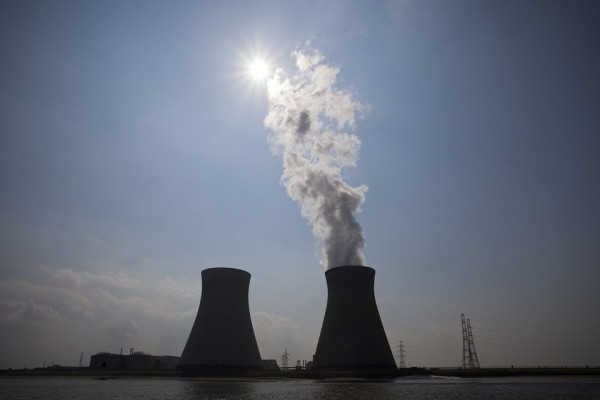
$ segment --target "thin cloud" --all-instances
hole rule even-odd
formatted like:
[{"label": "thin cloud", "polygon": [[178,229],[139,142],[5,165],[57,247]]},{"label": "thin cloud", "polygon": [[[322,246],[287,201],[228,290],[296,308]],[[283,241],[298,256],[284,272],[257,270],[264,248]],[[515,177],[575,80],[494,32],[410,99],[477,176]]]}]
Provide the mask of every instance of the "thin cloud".
[{"label": "thin cloud", "polygon": [[[54,353],[67,353],[74,345],[93,353],[106,350],[115,351],[122,347],[133,347],[155,354],[179,355],[197,311],[200,288],[192,283],[186,285],[171,278],[157,279],[149,274],[108,271],[94,272],[44,267],[35,270],[29,279],[13,279],[0,282],[0,330],[5,332],[0,343],[0,351],[4,356],[0,368],[10,367],[14,361],[22,358],[23,349],[9,345],[16,340],[30,343],[32,348],[43,348],[46,340],[52,340]],[[33,362],[31,366],[42,365],[43,359]],[[45,332],[44,336],[39,335],[40,330]]]},{"label": "thin cloud", "polygon": [[49,306],[42,304],[38,304],[33,300],[14,300],[0,299],[0,320],[12,325],[17,324],[27,323],[32,321],[36,322],[61,321],[62,319],[58,311]]},{"label": "thin cloud", "polygon": [[262,358],[276,358],[285,349],[289,349],[293,353],[304,354],[309,353],[313,350],[308,346],[308,342],[303,335],[299,326],[291,317],[270,313],[263,311],[259,311],[252,314],[253,327]]}]

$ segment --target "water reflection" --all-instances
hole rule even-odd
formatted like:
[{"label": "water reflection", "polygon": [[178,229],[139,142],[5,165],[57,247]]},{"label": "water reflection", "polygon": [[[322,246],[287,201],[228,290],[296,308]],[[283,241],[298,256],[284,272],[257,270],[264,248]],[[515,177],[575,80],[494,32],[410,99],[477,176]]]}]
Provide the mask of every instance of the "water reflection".
[{"label": "water reflection", "polygon": [[374,398],[379,399],[398,399],[398,391],[392,380],[370,381],[314,381],[308,380],[236,381],[232,380],[224,381],[189,380],[185,382],[186,387],[182,394],[182,398],[199,399],[310,399],[322,400]]},{"label": "water reflection", "polygon": [[447,399],[476,400],[481,399],[510,400],[517,399],[539,400],[558,399],[578,400],[597,399],[600,392],[600,377],[581,377],[573,378],[563,377],[467,379],[398,379],[386,381],[346,381],[272,380],[198,379],[122,378],[102,381],[85,377],[74,378],[54,377],[1,377],[0,382],[0,396],[1,400],[44,399],[100,400],[131,399],[179,399],[183,400],[266,399],[315,399],[319,400],[354,399],[404,399],[408,400]]},{"label": "water reflection", "polygon": [[256,398],[256,382],[232,381],[227,380],[221,381],[199,381],[189,380],[185,389],[185,398],[196,399],[237,399]]}]

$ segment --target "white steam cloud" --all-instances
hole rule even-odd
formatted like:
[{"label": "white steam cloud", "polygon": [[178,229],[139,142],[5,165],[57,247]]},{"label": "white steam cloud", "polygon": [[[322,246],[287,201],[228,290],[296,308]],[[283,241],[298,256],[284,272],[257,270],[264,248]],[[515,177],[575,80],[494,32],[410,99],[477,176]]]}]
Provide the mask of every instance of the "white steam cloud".
[{"label": "white steam cloud", "polygon": [[354,127],[356,115],[362,110],[362,105],[354,100],[350,92],[336,88],[336,84],[339,68],[323,64],[324,58],[318,51],[298,50],[291,53],[296,61],[296,73],[289,76],[280,68],[267,83],[269,111],[264,123],[273,133],[270,139],[274,150],[282,155],[284,169],[282,180],[289,196],[299,204],[302,214],[311,224],[314,236],[321,242],[327,268],[348,265],[365,265],[365,259],[360,250],[365,245],[363,231],[355,217],[365,199],[367,186],[351,187],[340,177],[343,167],[355,166],[361,142],[356,136],[345,131]]}]

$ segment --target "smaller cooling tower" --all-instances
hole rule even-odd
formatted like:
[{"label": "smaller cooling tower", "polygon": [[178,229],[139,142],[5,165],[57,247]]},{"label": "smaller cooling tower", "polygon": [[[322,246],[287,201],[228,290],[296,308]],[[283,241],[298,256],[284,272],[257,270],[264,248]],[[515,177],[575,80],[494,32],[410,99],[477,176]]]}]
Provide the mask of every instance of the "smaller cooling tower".
[{"label": "smaller cooling tower", "polygon": [[328,297],[324,319],[313,363],[313,371],[352,371],[373,373],[392,376],[397,374],[394,358],[381,321],[374,295],[374,284],[375,270],[371,268],[362,266],[345,266],[330,269],[325,272],[328,290]]},{"label": "smaller cooling tower", "polygon": [[231,268],[211,268],[202,271],[202,291],[200,304],[195,321],[179,362],[179,366],[185,374],[194,374],[230,372],[240,372],[263,369],[262,363],[250,316],[248,299],[249,285],[251,274],[245,271]]}]

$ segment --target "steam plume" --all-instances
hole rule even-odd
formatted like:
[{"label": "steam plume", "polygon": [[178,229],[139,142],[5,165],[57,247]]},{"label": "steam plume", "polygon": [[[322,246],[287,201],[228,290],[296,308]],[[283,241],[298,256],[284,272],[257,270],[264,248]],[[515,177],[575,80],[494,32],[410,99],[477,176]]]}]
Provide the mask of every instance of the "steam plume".
[{"label": "steam plume", "polygon": [[324,57],[318,51],[298,50],[291,53],[296,61],[296,73],[290,77],[280,68],[267,83],[269,110],[264,125],[274,132],[269,139],[275,152],[282,154],[284,171],[281,179],[287,190],[288,195],[299,204],[302,214],[311,224],[314,236],[321,242],[327,268],[348,265],[365,265],[365,259],[360,249],[364,247],[364,237],[362,229],[355,217],[365,199],[367,186],[351,187],[341,177],[342,168],[356,165],[360,141],[356,136],[344,131],[354,127],[355,117],[362,109],[361,104],[354,100],[350,92],[335,88],[339,68],[323,64]]}]

